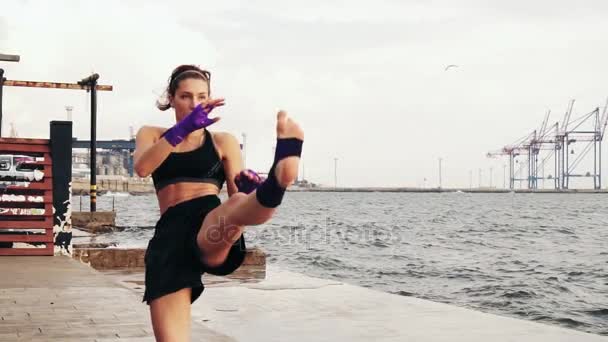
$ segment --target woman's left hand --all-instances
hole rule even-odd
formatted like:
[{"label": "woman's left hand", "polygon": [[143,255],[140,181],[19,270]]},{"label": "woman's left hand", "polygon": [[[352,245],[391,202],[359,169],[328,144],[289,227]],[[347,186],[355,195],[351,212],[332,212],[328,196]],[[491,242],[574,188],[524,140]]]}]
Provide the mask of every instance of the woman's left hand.
[{"label": "woman's left hand", "polygon": [[252,192],[257,189],[260,184],[264,181],[255,171],[249,169],[245,169],[235,176],[234,181],[237,187],[239,192],[242,192],[248,194]]}]

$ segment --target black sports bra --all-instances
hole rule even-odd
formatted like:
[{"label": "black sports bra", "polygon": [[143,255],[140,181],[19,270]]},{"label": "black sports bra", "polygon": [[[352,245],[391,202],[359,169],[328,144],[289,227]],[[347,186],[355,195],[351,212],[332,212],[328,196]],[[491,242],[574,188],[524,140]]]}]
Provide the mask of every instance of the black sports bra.
[{"label": "black sports bra", "polygon": [[204,128],[204,143],[198,148],[194,150],[186,152],[172,152],[152,174],[154,185],[157,192],[168,185],[183,182],[198,182],[215,184],[220,190],[225,180],[225,174],[222,162],[214,146],[211,133]]}]

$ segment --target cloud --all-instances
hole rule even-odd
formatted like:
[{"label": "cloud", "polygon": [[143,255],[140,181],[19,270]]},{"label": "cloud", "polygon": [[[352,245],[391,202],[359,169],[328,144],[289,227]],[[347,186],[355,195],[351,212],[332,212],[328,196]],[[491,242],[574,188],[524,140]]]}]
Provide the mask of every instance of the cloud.
[{"label": "cloud", "polygon": [[[99,137],[125,137],[129,125],[138,126],[149,120],[153,124],[170,123],[171,116],[159,114],[154,107],[155,98],[161,94],[172,69],[179,64],[214,60],[215,51],[202,33],[190,31],[178,24],[164,6],[129,7],[118,1],[112,1],[101,4],[83,4],[72,1],[45,2],[37,1],[18,7],[4,19],[9,21],[12,27],[2,47],[10,46],[22,56],[22,62],[9,68],[8,77],[23,79],[68,82],[74,82],[94,72],[101,74],[100,83],[114,85],[114,92],[100,94],[99,111]],[[10,89],[5,100],[7,112],[21,112],[20,118],[34,121],[33,130],[45,133],[44,120],[38,126],[34,117],[41,118],[41,109],[25,105],[18,100],[23,97],[44,99],[46,116],[49,112],[62,113],[64,104],[75,105],[75,116],[83,119],[88,116],[88,104],[84,92],[78,94],[78,99],[67,91],[22,89]],[[87,120],[79,120],[75,124],[76,134],[87,137],[88,125]],[[27,19],[22,14],[27,13]]]},{"label": "cloud", "polygon": [[0,17],[0,42],[4,41],[8,36],[8,26],[6,22],[6,19],[2,17]]},{"label": "cloud", "polygon": [[[246,132],[249,146],[247,160],[250,167],[263,171],[271,164],[275,110],[286,109],[302,123],[308,133],[305,152],[306,176],[314,181],[333,184],[333,158],[338,157],[343,185],[413,185],[435,173],[437,157],[444,157],[444,186],[469,185],[469,170],[502,168],[503,160],[486,160],[485,152],[499,148],[539,126],[548,107],[561,117],[570,98],[577,98],[576,111],[587,112],[604,103],[606,92],[600,76],[606,73],[604,42],[608,27],[603,18],[608,12],[608,2],[586,1],[576,8],[562,1],[509,2],[491,1],[347,1],[288,3],[274,0],[214,2],[179,1],[170,5],[160,1],[121,2],[114,0],[98,4],[64,0],[51,3],[41,1],[9,2],[0,17],[0,50],[22,55],[21,63],[3,65],[9,78],[74,82],[95,71],[101,75],[100,83],[114,85],[114,92],[99,94],[99,138],[126,138],[129,126],[172,124],[171,113],[155,110],[154,101],[161,94],[170,71],[178,64],[196,63],[212,71],[212,93],[226,98],[226,106],[217,112],[223,118],[213,129],[229,131],[238,137]],[[87,95],[83,92],[6,88],[4,120],[16,122],[20,134],[46,136],[49,119],[64,118],[64,105],[74,105],[75,135],[86,140],[89,134]],[[458,71],[444,73],[447,64],[459,64]]]}]

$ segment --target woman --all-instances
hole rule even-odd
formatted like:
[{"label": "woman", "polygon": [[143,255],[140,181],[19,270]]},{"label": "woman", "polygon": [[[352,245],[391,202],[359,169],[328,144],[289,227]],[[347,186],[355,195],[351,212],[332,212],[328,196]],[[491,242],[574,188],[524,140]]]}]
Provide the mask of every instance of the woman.
[{"label": "woman", "polygon": [[[239,267],[244,258],[245,244],[242,234],[245,226],[262,224],[270,219],[281,201],[286,188],[295,181],[304,137],[302,129],[282,111],[277,114],[277,142],[274,162],[266,180],[262,181],[252,170],[243,170],[240,147],[236,138],[229,133],[207,131],[207,127],[220,119],[207,116],[214,108],[224,105],[224,100],[210,98],[210,73],[192,65],[181,65],[172,72],[166,92],[166,99],[157,103],[159,110],[174,109],[176,124],[169,128],[143,126],[137,134],[134,167],[140,178],[152,175],[161,213],[153,238],[149,242],[146,254],[146,288],[144,299],[150,306],[153,328],[157,341],[188,341],[190,334],[190,307],[203,291],[201,276],[204,272],[221,275],[229,274]],[[229,199],[221,204],[218,195],[225,181]]]}]

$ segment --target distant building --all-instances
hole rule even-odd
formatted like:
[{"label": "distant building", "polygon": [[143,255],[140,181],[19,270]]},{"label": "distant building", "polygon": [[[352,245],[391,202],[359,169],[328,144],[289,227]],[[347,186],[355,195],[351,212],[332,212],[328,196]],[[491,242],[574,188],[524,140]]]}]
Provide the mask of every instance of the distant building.
[{"label": "distant building", "polygon": [[[98,150],[96,157],[97,161],[96,166],[96,174],[98,179],[125,179],[129,177],[129,151]],[[90,169],[89,154],[88,150],[80,149],[73,149],[72,156],[72,177],[76,179],[90,179]],[[298,187],[309,188],[319,186],[304,179],[299,179],[295,181],[294,185]],[[267,172],[257,172],[263,179],[268,177]]]},{"label": "distant building", "polygon": [[[128,169],[129,165],[129,156],[128,151],[99,150],[96,155],[96,174],[98,178],[125,178],[129,177],[129,173]],[[90,155],[88,151],[78,152],[75,148],[72,153],[72,178],[90,178]]]}]

